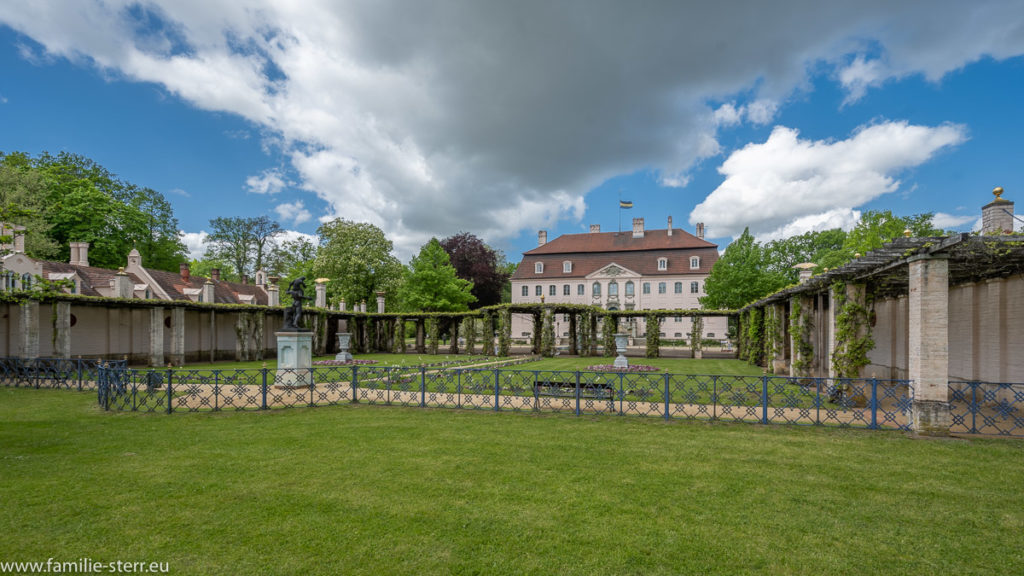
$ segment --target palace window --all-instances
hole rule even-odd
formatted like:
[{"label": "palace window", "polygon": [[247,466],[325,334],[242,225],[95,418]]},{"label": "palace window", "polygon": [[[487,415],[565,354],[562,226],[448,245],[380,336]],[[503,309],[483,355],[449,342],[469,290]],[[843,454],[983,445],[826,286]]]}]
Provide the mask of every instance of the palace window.
[{"label": "palace window", "polygon": [[599,282],[594,282],[592,286],[592,294],[595,296],[600,296],[601,294],[601,286]]},{"label": "palace window", "polygon": [[650,294],[650,284],[649,282],[645,282],[643,283],[642,284],[642,293],[645,294]]},{"label": "palace window", "polygon": [[634,283],[631,281],[627,281],[625,285],[625,294],[628,298],[634,296],[635,290]]},{"label": "palace window", "polygon": [[571,288],[569,284],[565,284],[564,286],[563,284],[563,295],[568,296],[572,295],[571,294]]},{"label": "palace window", "polygon": [[539,285],[535,287],[535,294],[536,296],[540,296],[543,294],[543,290],[542,286]]},{"label": "palace window", "polygon": [[577,287],[577,295],[581,295],[581,296],[585,295],[585,288],[584,284],[578,284]]},{"label": "palace window", "polygon": [[524,296],[524,297],[529,295],[529,289],[527,285],[523,285],[522,288],[522,296]]},{"label": "palace window", "polygon": [[608,293],[609,297],[618,295],[618,286],[617,282],[613,281],[609,283],[608,289]]},{"label": "palace window", "polygon": [[674,285],[674,293],[677,294],[681,294],[683,291],[683,287],[682,282],[675,282]]},{"label": "palace window", "polygon": [[694,294],[699,293],[699,282],[695,281],[690,283],[690,292]]},{"label": "palace window", "polygon": [[551,296],[555,296],[556,294],[556,286],[554,285],[550,285],[549,288],[549,295]]},{"label": "palace window", "polygon": [[539,274],[543,273],[544,269],[544,264],[541,262],[536,262],[535,265],[535,274]]},{"label": "palace window", "polygon": [[700,258],[696,256],[694,256],[690,258],[690,268],[693,269],[698,269],[700,266]]},{"label": "palace window", "polygon": [[564,261],[563,264],[563,273],[570,273],[572,270],[572,262],[570,261]]},{"label": "palace window", "polygon": [[657,267],[659,271],[662,271],[667,270],[667,259],[665,258],[659,258],[657,261]]},{"label": "palace window", "polygon": [[665,294],[667,290],[667,286],[665,282],[659,282],[658,285],[658,293],[661,294]]}]

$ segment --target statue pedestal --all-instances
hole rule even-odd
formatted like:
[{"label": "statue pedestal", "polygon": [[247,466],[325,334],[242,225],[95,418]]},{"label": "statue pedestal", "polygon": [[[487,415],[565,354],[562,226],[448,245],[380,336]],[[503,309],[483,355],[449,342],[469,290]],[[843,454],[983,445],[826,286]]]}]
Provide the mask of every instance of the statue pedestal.
[{"label": "statue pedestal", "polygon": [[292,388],[309,386],[312,381],[312,375],[310,369],[312,365],[312,332],[281,331],[275,333],[277,340],[277,371],[275,377],[275,385],[279,387]]},{"label": "statue pedestal", "polygon": [[617,356],[613,364],[617,368],[628,368],[628,361],[625,355],[628,337],[628,334],[619,333],[614,336],[616,347]]}]

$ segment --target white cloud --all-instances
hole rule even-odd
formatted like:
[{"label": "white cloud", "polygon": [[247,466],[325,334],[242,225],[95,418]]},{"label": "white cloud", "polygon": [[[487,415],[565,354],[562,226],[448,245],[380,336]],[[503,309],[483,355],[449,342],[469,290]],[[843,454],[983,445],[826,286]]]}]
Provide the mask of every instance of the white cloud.
[{"label": "white cloud", "polygon": [[[666,185],[684,186],[695,163],[719,153],[717,130],[744,121],[763,125],[775,119],[778,103],[805,84],[808,72],[823,63],[834,67],[852,99],[891,78],[920,72],[932,80],[984,56],[1003,59],[1024,53],[1024,15],[1017,0],[889,2],[752,3],[743,11],[727,3],[650,3],[640,7],[572,0],[552,3],[450,1],[429,3],[392,0],[285,3],[269,0],[34,1],[0,3],[0,21],[33,40],[18,47],[24,58],[43,66],[57,57],[92,66],[117,79],[154,83],[199,109],[231,112],[249,121],[265,146],[284,153],[296,175],[294,184],[272,169],[246,182],[252,192],[269,194],[291,185],[325,200],[329,214],[377,223],[400,245],[416,249],[430,236],[468,228],[494,242],[540,226],[548,219],[577,218],[588,190],[616,175],[652,168]],[[728,101],[739,96],[747,103],[710,110],[706,103]],[[826,206],[793,218],[852,206]],[[884,177],[873,189],[888,189]]]},{"label": "white cloud", "polygon": [[766,142],[747,146],[731,154],[718,170],[727,178],[690,215],[690,223],[706,222],[709,237],[738,236],[747,225],[755,235],[776,236],[783,233],[803,233],[824,222],[848,222],[853,209],[884,194],[897,190],[899,186],[896,176],[905,169],[922,164],[943,149],[963,142],[966,138],[965,127],[954,125],[931,127],[910,125],[905,122],[887,122],[859,128],[847,141],[813,141],[800,139],[797,130],[776,126]]},{"label": "white cloud", "polygon": [[174,188],[169,191],[169,193],[187,198],[192,196],[185,190],[180,188]]},{"label": "white cloud", "polygon": [[298,200],[291,203],[284,203],[277,205],[274,209],[280,218],[285,221],[290,221],[292,225],[298,225],[310,220],[312,216],[310,212],[306,209],[302,200]]},{"label": "white cloud", "polygon": [[828,230],[838,228],[848,231],[855,227],[861,216],[861,211],[845,208],[839,208],[819,213],[802,216],[769,232],[757,234],[756,239],[762,242],[787,238],[808,232]]},{"label": "white cloud", "polygon": [[942,212],[938,212],[934,214],[932,221],[933,226],[944,230],[951,229],[957,229],[969,222],[976,220],[977,216],[975,215],[959,216],[948,214]]},{"label": "white cloud", "polygon": [[203,243],[208,235],[204,230],[196,233],[181,231],[182,239],[188,252],[188,257],[192,259],[202,259],[206,251],[206,245]]},{"label": "white cloud", "polygon": [[288,186],[288,183],[279,171],[274,169],[262,171],[261,174],[248,177],[246,181],[246,189],[250,192],[258,194],[275,194],[281,191]]}]

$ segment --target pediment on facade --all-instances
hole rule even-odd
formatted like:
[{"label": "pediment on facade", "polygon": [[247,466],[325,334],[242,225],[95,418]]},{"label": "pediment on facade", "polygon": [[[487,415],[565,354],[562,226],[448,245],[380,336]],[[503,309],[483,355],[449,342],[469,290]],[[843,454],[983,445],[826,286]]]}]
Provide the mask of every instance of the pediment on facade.
[{"label": "pediment on facade", "polygon": [[621,277],[628,278],[639,278],[641,275],[615,263],[611,263],[586,276],[588,279],[603,278],[617,278]]}]

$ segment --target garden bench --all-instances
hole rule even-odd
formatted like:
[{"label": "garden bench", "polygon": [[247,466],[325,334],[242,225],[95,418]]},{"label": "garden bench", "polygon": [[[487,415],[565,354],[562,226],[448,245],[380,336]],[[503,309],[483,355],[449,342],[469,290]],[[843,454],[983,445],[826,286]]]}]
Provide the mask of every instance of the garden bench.
[{"label": "garden bench", "polygon": [[[534,386],[534,392],[536,396],[542,396],[572,398],[576,398],[576,382],[544,381],[537,381]],[[605,399],[610,400],[614,398],[615,388],[610,384],[604,383],[580,382],[579,389],[581,398],[586,398]]]}]

